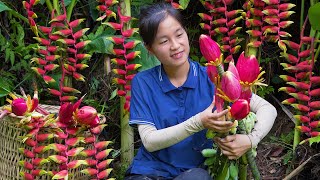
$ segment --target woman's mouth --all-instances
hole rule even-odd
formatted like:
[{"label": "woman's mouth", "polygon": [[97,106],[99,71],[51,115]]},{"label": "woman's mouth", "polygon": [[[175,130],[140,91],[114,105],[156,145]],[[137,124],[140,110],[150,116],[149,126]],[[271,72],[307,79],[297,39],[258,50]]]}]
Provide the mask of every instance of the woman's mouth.
[{"label": "woman's mouth", "polygon": [[183,51],[176,53],[172,55],[171,55],[174,59],[178,59],[182,57],[183,55]]}]

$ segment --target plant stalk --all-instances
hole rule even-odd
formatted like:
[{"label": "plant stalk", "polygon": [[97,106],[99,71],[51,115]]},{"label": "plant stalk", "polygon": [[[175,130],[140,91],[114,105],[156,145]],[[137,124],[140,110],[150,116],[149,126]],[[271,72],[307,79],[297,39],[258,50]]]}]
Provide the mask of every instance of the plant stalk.
[{"label": "plant stalk", "polygon": [[49,10],[49,12],[52,12],[53,8],[53,6],[51,2],[49,1],[51,0],[47,0],[45,1],[47,6]]},{"label": "plant stalk", "polygon": [[75,5],[77,1],[76,0],[72,0],[67,9],[67,17],[68,23],[70,21],[72,12]]}]

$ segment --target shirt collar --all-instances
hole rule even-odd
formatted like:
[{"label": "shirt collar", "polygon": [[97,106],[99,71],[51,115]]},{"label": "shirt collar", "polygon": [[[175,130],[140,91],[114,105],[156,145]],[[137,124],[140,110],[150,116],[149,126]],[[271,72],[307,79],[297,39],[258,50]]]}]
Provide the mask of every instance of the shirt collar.
[{"label": "shirt collar", "polygon": [[[198,80],[198,71],[195,63],[193,62],[189,59],[190,66],[187,79],[186,82],[180,87],[189,88],[195,88]],[[170,81],[167,76],[164,70],[162,65],[160,66],[158,66],[158,76],[162,90],[164,93],[177,89]]]}]

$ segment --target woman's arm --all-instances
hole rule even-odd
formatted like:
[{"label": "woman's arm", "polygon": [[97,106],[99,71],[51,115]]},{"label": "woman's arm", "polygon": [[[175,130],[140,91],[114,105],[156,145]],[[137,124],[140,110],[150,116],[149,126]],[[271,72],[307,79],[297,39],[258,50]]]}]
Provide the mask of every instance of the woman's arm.
[{"label": "woman's arm", "polygon": [[248,135],[250,139],[252,144],[251,143],[252,147],[256,147],[261,140],[268,134],[272,127],[277,116],[277,112],[275,107],[269,103],[269,102],[257,95],[253,94],[250,104],[251,111],[255,113],[257,118],[257,121],[252,132]]},{"label": "woman's arm", "polygon": [[214,130],[220,132],[226,132],[230,130],[233,125],[232,121],[220,121],[221,117],[224,117],[228,110],[225,110],[218,113],[216,111],[212,112],[214,105],[214,101],[207,109],[201,112],[181,123],[164,129],[157,130],[155,126],[149,125],[138,125],[138,130],[143,144],[146,149],[151,152],[163,149],[173,145],[179,142],[193,134],[202,130],[206,128]]},{"label": "woman's arm", "polygon": [[262,98],[254,94],[251,99],[250,106],[252,112],[256,113],[257,121],[252,131],[249,135],[241,134],[230,135],[224,138],[216,138],[214,139],[221,149],[223,154],[227,156],[230,159],[236,159],[241,156],[251,148],[256,147],[259,142],[266,136],[271,129],[273,125],[275,119],[277,115],[277,112],[274,106]]}]

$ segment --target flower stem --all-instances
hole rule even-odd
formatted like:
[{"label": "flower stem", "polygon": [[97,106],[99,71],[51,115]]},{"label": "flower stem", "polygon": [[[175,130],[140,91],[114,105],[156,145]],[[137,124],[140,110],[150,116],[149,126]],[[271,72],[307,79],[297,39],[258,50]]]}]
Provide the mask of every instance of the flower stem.
[{"label": "flower stem", "polygon": [[222,64],[218,64],[220,65],[216,66],[218,71],[219,76],[222,77],[223,72],[224,74],[224,69]]},{"label": "flower stem", "polygon": [[[245,158],[246,156],[247,161],[252,173],[254,180],[260,180],[261,178],[259,170],[255,161],[255,160],[252,149],[251,149],[245,153]],[[239,126],[238,126],[240,130],[241,134],[247,134],[246,131],[245,125],[243,121],[239,121]]]}]

